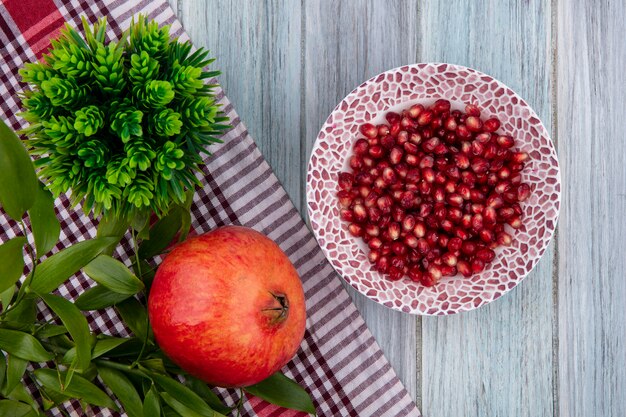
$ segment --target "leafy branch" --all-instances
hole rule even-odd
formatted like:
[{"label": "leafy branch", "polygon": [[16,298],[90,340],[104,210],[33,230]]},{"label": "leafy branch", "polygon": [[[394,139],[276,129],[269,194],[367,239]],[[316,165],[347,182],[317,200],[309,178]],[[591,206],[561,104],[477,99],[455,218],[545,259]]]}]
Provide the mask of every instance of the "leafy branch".
[{"label": "leafy branch", "polygon": [[[47,411],[71,399],[78,399],[83,407],[96,406],[118,410],[116,399],[130,417],[171,415],[213,417],[224,416],[239,409],[227,407],[206,384],[186,374],[169,360],[156,344],[150,327],[145,304],[155,269],[151,259],[167,250],[170,243],[184,239],[189,229],[192,192],[187,193],[184,204],[173,204],[166,215],[150,226],[149,218],[138,215],[130,219],[113,215],[103,217],[99,224],[97,237],[80,242],[49,255],[59,239],[60,225],[55,213],[53,197],[37,179],[32,161],[18,137],[0,120],[0,202],[5,212],[22,226],[21,234],[0,244],[0,398],[0,415],[41,416]],[[294,382],[279,373],[256,385],[245,388],[247,392],[280,406],[315,413],[309,395]],[[113,307],[132,334],[127,337],[113,337],[91,331],[83,312]],[[66,280],[81,270],[96,283],[73,302],[53,293]],[[130,227],[132,232],[134,251],[132,270],[111,255]],[[42,301],[53,313],[53,319],[45,321],[37,320],[37,305]],[[25,375],[33,381],[42,399],[41,404],[36,402],[26,387]],[[26,277],[22,277],[25,252],[33,265]],[[24,217],[30,221],[31,236],[24,222]],[[115,396],[110,396],[102,389],[104,384]],[[26,370],[29,362],[37,369],[31,372]],[[40,367],[42,362],[52,363],[50,367]]]}]

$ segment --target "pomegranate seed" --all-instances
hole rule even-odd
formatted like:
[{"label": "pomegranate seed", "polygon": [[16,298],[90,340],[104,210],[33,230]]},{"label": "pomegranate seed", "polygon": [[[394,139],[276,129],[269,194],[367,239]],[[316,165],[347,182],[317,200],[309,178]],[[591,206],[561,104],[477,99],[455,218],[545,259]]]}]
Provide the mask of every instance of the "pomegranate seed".
[{"label": "pomegranate seed", "polygon": [[463,260],[459,260],[457,263],[456,267],[458,272],[462,274],[465,277],[469,277],[472,275],[472,271],[470,266],[469,263]]},{"label": "pomegranate seed", "polygon": [[491,139],[491,135],[488,133],[481,133],[477,135],[476,135],[475,139],[480,143],[486,145]]},{"label": "pomegranate seed", "polygon": [[420,261],[422,257],[418,252],[416,249],[412,249],[408,251],[408,258],[410,262],[415,263]]},{"label": "pomegranate seed", "polygon": [[339,203],[342,208],[346,208],[349,207],[352,202],[352,198],[350,194],[350,192],[344,190],[337,192],[337,195],[339,199]]},{"label": "pomegranate seed", "polygon": [[457,127],[456,132],[457,136],[464,139],[469,138],[471,135],[471,133],[467,126],[463,124],[459,124]]},{"label": "pomegranate seed", "polygon": [[382,215],[378,223],[381,228],[389,227],[388,226],[391,221],[391,216],[387,214],[388,215]]},{"label": "pomegranate seed", "polygon": [[427,217],[432,211],[433,209],[433,205],[429,203],[421,203],[419,207],[419,216],[423,218]]},{"label": "pomegranate seed", "polygon": [[495,253],[492,249],[484,248],[479,250],[476,253],[476,257],[486,263],[492,262],[495,257]]},{"label": "pomegranate seed", "polygon": [[421,178],[420,173],[418,169],[409,169],[405,178],[408,183],[411,184],[416,184],[420,179]]},{"label": "pomegranate seed", "polygon": [[381,138],[380,143],[385,149],[390,149],[394,147],[396,143],[394,136],[388,135]]},{"label": "pomegranate seed", "polygon": [[483,124],[483,129],[488,132],[494,132],[499,129],[500,125],[500,123],[499,119],[495,118],[491,118],[486,120]]},{"label": "pomegranate seed", "polygon": [[379,221],[381,217],[381,210],[376,207],[370,207],[368,210],[368,216],[370,220],[371,221],[375,223]]},{"label": "pomegranate seed", "polygon": [[372,158],[379,159],[383,156],[384,152],[382,147],[378,145],[374,145],[369,148],[369,154]]},{"label": "pomegranate seed", "polygon": [[524,166],[523,162],[518,164],[511,164],[510,167],[511,171],[515,173],[517,173],[523,170]]},{"label": "pomegranate seed", "polygon": [[426,228],[425,224],[421,221],[416,221],[416,223],[413,229],[413,232],[416,237],[421,238],[425,236],[426,232]]},{"label": "pomegranate seed", "polygon": [[380,209],[382,213],[389,213],[391,212],[391,208],[393,203],[391,197],[387,196],[381,196],[377,201],[377,205],[379,209]]},{"label": "pomegranate seed", "polygon": [[448,193],[454,193],[456,190],[456,185],[454,181],[447,181],[444,186],[444,190]]},{"label": "pomegranate seed", "polygon": [[390,130],[389,131],[389,126],[385,125],[386,124],[382,124],[377,126],[378,132],[378,136],[383,137],[389,134]]},{"label": "pomegranate seed", "polygon": [[388,112],[385,116],[386,119],[389,124],[399,123],[397,122],[399,122],[401,118],[399,114],[392,112]]},{"label": "pomegranate seed", "polygon": [[418,244],[418,238],[412,235],[407,235],[404,239],[404,243],[409,247],[413,248],[417,248]]},{"label": "pomegranate seed", "polygon": [[505,148],[500,147],[500,148],[497,149],[496,156],[504,160],[508,160],[511,156],[511,151]]},{"label": "pomegranate seed", "polygon": [[376,268],[379,272],[383,273],[387,273],[389,270],[389,258],[385,256],[381,256],[378,260],[376,264]]},{"label": "pomegranate seed", "polygon": [[457,207],[461,207],[463,204],[463,200],[464,200],[461,194],[457,193],[452,193],[447,195],[447,202],[452,205]]},{"label": "pomegranate seed", "polygon": [[486,243],[490,243],[495,240],[495,236],[494,232],[488,229],[483,229],[479,231],[479,236],[482,241]]},{"label": "pomegranate seed", "polygon": [[458,125],[455,118],[451,116],[445,120],[443,124],[444,128],[450,131],[454,131],[457,129]]},{"label": "pomegranate seed", "polygon": [[418,125],[423,126],[428,124],[432,121],[434,117],[434,113],[430,110],[426,110],[421,113],[417,119],[417,121]]},{"label": "pomegranate seed", "polygon": [[383,170],[382,175],[383,180],[388,184],[392,184],[396,182],[397,180],[397,176],[395,172],[392,168],[388,167]]},{"label": "pomegranate seed", "polygon": [[437,145],[433,151],[435,154],[440,155],[446,154],[448,151],[448,150],[445,144],[441,143],[442,144]]},{"label": "pomegranate seed", "polygon": [[445,191],[441,188],[435,188],[434,192],[433,193],[433,198],[435,202],[441,203],[445,201],[446,196]]},{"label": "pomegranate seed", "polygon": [[411,215],[407,215],[402,221],[402,227],[403,231],[408,232],[413,231],[416,225],[416,221],[415,217]]},{"label": "pomegranate seed", "polygon": [[485,207],[482,213],[485,225],[491,225],[495,224],[497,220],[497,216],[496,211],[493,207]]},{"label": "pomegranate seed", "polygon": [[405,178],[408,172],[408,168],[407,165],[401,162],[395,166],[395,170],[399,177],[401,178]]},{"label": "pomegranate seed", "polygon": [[412,207],[414,205],[415,197],[414,193],[410,191],[406,191],[402,193],[402,198],[401,196],[400,204],[403,208],[408,209]]},{"label": "pomegranate seed", "polygon": [[521,228],[522,224],[521,218],[518,216],[516,216],[511,218],[506,222],[515,229],[517,229]]},{"label": "pomegranate seed", "polygon": [[430,249],[430,245],[429,244],[425,238],[419,238],[417,248],[416,248],[419,253],[423,255],[427,253]]},{"label": "pomegranate seed", "polygon": [[514,140],[511,136],[501,135],[497,137],[496,141],[498,145],[504,148],[511,148],[514,144]]},{"label": "pomegranate seed", "polygon": [[352,210],[348,209],[341,209],[340,212],[340,218],[341,218],[346,221],[350,222],[354,221],[354,214]]},{"label": "pomegranate seed", "polygon": [[389,160],[391,164],[396,165],[400,163],[402,159],[404,152],[398,147],[394,147],[390,152],[389,156]]},{"label": "pomegranate seed", "polygon": [[511,155],[511,159],[513,163],[518,164],[525,162],[528,158],[528,154],[525,152],[516,152]]},{"label": "pomegranate seed", "polygon": [[433,212],[436,219],[440,221],[445,219],[447,215],[447,210],[444,204],[439,203],[435,205]]},{"label": "pomegranate seed", "polygon": [[473,214],[482,214],[483,211],[485,207],[483,204],[479,203],[471,203],[470,208],[470,212]]},{"label": "pomegranate seed", "polygon": [[497,183],[498,184],[494,187],[494,191],[497,193],[501,194],[509,190],[511,187],[510,183],[506,181],[504,181]]},{"label": "pomegranate seed", "polygon": [[405,157],[405,161],[408,165],[413,166],[417,166],[419,163],[419,158],[415,155],[411,154],[407,154]]},{"label": "pomegranate seed", "polygon": [[485,266],[485,262],[480,259],[476,258],[474,260],[473,258],[471,265],[471,269],[473,273],[479,273],[483,271]]},{"label": "pomegranate seed", "polygon": [[498,215],[501,219],[506,220],[511,219],[515,214],[515,212],[513,208],[509,207],[504,207],[498,210]]},{"label": "pomegranate seed", "polygon": [[367,220],[367,212],[364,206],[360,204],[356,204],[353,209],[354,216],[354,220],[357,222],[363,222]]},{"label": "pomegranate seed", "polygon": [[463,200],[470,200],[471,196],[471,191],[470,187],[466,184],[462,184],[457,187],[457,191]]},{"label": "pomegranate seed", "polygon": [[504,202],[501,196],[497,194],[493,194],[488,197],[486,202],[487,206],[491,207],[496,209],[503,206]]},{"label": "pomegranate seed", "polygon": [[400,236],[400,225],[397,223],[391,223],[388,228],[388,230],[391,240],[397,240]]},{"label": "pomegranate seed", "polygon": [[473,255],[476,251],[477,248],[475,243],[471,241],[464,241],[461,248],[461,252],[467,255]]},{"label": "pomegranate seed", "polygon": [[414,282],[421,282],[422,280],[422,272],[416,267],[412,267],[414,268],[410,268],[407,275],[408,275],[409,279]]},{"label": "pomegranate seed", "polygon": [[481,230],[483,227],[483,218],[482,214],[474,214],[474,216],[472,216],[471,225],[472,223],[472,228],[477,231]]},{"label": "pomegranate seed", "polygon": [[406,262],[407,260],[405,255],[404,255],[399,252],[404,252],[405,254],[407,250],[405,246],[398,242],[394,242],[394,244],[392,244],[392,248],[399,244],[397,251],[393,251],[397,256],[392,257],[391,262],[391,266],[401,269],[405,268]]},{"label": "pomegranate seed", "polygon": [[461,174],[461,179],[464,185],[465,184],[471,186],[475,184],[476,180],[476,178],[475,174],[469,171],[463,171]]},{"label": "pomegranate seed", "polygon": [[502,232],[497,235],[497,243],[500,245],[508,246],[512,243],[512,239],[510,235],[506,232]]},{"label": "pomegranate seed", "polygon": [[515,190],[509,189],[502,194],[502,196],[505,202],[510,203],[514,203],[518,201],[517,198],[517,193]]},{"label": "pomegranate seed", "polygon": [[370,147],[375,145],[379,145],[380,143],[380,141],[378,137],[374,138],[368,138],[367,140]]},{"label": "pomegranate seed", "polygon": [[463,242],[461,238],[457,237],[454,237],[450,238],[448,243],[447,248],[450,252],[455,252],[460,250]]},{"label": "pomegranate seed", "polygon": [[424,106],[420,104],[415,104],[417,105],[414,105],[407,111],[410,117],[415,118],[419,117],[419,116],[424,110]]},{"label": "pomegranate seed", "polygon": [[422,136],[418,133],[411,133],[411,135],[409,137],[409,142],[416,145],[420,144],[422,140]]},{"label": "pomegranate seed", "polygon": [[436,246],[437,243],[439,238],[439,234],[435,231],[433,230],[429,230],[426,235],[426,239],[430,246],[432,247]]},{"label": "pomegranate seed", "polygon": [[468,229],[471,227],[472,215],[470,214],[464,214],[461,220],[461,226],[466,229]]},{"label": "pomegranate seed", "polygon": [[365,232],[368,235],[374,237],[378,237],[380,233],[380,229],[378,225],[371,223],[370,223],[366,225]]},{"label": "pomegranate seed", "polygon": [[441,267],[442,275],[445,276],[454,276],[457,274],[457,270],[456,267],[452,266],[444,265]]},{"label": "pomegranate seed", "polygon": [[437,284],[437,279],[434,277],[429,273],[423,273],[421,279],[421,284],[425,286],[426,287],[431,287]]},{"label": "pomegranate seed", "polygon": [[371,185],[373,182],[373,178],[366,172],[360,172],[355,176],[354,181],[360,185]]},{"label": "pomegranate seed", "polygon": [[369,240],[368,245],[371,249],[376,250],[381,248],[383,244],[382,240],[376,237]]},{"label": "pomegranate seed", "polygon": [[483,155],[484,151],[484,146],[478,141],[473,141],[471,144],[471,151],[472,155],[477,156]]},{"label": "pomegranate seed", "polygon": [[422,195],[426,195],[430,194],[431,186],[431,184],[425,181],[421,181],[419,185],[419,190]]},{"label": "pomegranate seed", "polygon": [[447,177],[456,181],[460,178],[460,173],[459,168],[458,168],[455,166],[449,166],[446,171]]},{"label": "pomegranate seed", "polygon": [[393,137],[396,137],[402,129],[400,122],[398,122],[390,125],[390,130],[389,135]]},{"label": "pomegranate seed", "polygon": [[375,206],[376,202],[379,197],[378,193],[372,190],[366,197],[364,201],[365,206],[369,209],[371,207]]},{"label": "pomegranate seed", "polygon": [[355,142],[354,149],[355,154],[359,155],[363,155],[367,153],[369,146],[369,144],[367,140],[363,139],[359,139]]},{"label": "pomegranate seed", "polygon": [[441,114],[450,110],[450,101],[449,101],[445,99],[438,99],[433,105],[433,111],[437,114]]},{"label": "pomegranate seed", "polygon": [[355,170],[361,169],[363,165],[363,160],[359,157],[360,156],[354,155],[350,158],[349,163],[350,167],[354,169]]},{"label": "pomegranate seed", "polygon": [[523,212],[520,205],[516,203],[514,204],[511,205],[511,206],[514,210],[515,214],[520,216],[524,213]]},{"label": "pomegranate seed", "polygon": [[434,182],[435,178],[435,173],[433,169],[431,168],[424,168],[421,173],[422,179],[426,182],[430,183]]},{"label": "pomegranate seed", "polygon": [[434,159],[432,156],[428,155],[429,156],[425,156],[420,160],[419,167],[423,169],[424,168],[432,168],[434,165]]},{"label": "pomegranate seed", "polygon": [[520,184],[517,188],[517,200],[521,202],[527,200],[530,195],[530,188],[528,184]]},{"label": "pomegranate seed", "polygon": [[455,223],[459,222],[461,219],[463,214],[461,209],[457,207],[450,207],[448,210],[448,219]]},{"label": "pomegranate seed", "polygon": [[348,227],[349,232],[354,236],[357,237],[362,236],[363,232],[363,230],[362,226],[359,225],[354,223],[351,223]]},{"label": "pomegranate seed", "polygon": [[368,156],[364,156],[362,159],[363,161],[363,165],[368,168],[370,168],[374,166],[374,160]]},{"label": "pomegranate seed", "polygon": [[450,252],[447,252],[443,254],[441,258],[443,263],[449,266],[456,266],[457,264],[458,259],[457,258],[454,254]]},{"label": "pomegranate seed", "polygon": [[499,178],[503,179],[507,179],[510,177],[511,173],[511,171],[506,167],[502,167],[498,172],[498,174]]},{"label": "pomegranate seed", "polygon": [[403,208],[398,206],[394,206],[392,209],[392,213],[391,213],[393,221],[400,223],[404,218],[406,214]]},{"label": "pomegranate seed", "polygon": [[430,278],[434,279],[436,283],[442,276],[441,268],[436,265],[430,265],[428,269],[428,274],[432,277]]},{"label": "pomegranate seed", "polygon": [[360,126],[360,132],[365,136],[369,138],[373,138],[377,137],[378,133],[378,131],[377,127],[369,123],[366,123]]},{"label": "pomegranate seed", "polygon": [[407,249],[402,242],[393,242],[391,245],[391,251],[397,255],[406,255]]},{"label": "pomegranate seed", "polygon": [[419,152],[419,149],[417,145],[413,143],[409,142],[407,142],[403,144],[404,149],[408,154],[415,155]]},{"label": "pomegranate seed", "polygon": [[396,281],[401,279],[403,275],[403,271],[401,269],[391,266],[393,267],[390,267],[388,275],[389,275],[389,279],[392,281]]},{"label": "pomegranate seed", "polygon": [[[492,160],[497,157],[497,151],[498,149],[496,145],[492,143],[489,143],[485,145],[483,155],[487,160]],[[494,163],[494,167],[501,163],[495,162]]]},{"label": "pomegranate seed", "polygon": [[455,231],[455,234],[457,238],[459,238],[464,241],[468,239],[469,239],[469,234],[466,230],[461,228],[457,228]]},{"label": "pomegranate seed", "polygon": [[[407,129],[414,129],[417,127],[415,121],[409,117],[402,117],[400,124],[402,128]],[[408,141],[408,136],[407,139]]]},{"label": "pomegranate seed", "polygon": [[465,107],[465,112],[468,116],[472,116],[479,117],[481,113],[479,107],[473,104],[467,104]]},{"label": "pomegranate seed", "polygon": [[482,123],[479,117],[474,116],[470,116],[466,118],[465,124],[470,132],[476,132],[480,131],[482,127]]},{"label": "pomegranate seed", "polygon": [[486,160],[479,157],[475,157],[471,162],[471,167],[473,171],[477,174],[485,173],[489,168],[489,164]]},{"label": "pomegranate seed", "polygon": [[[517,185],[521,184],[521,180],[522,180],[521,174],[517,173],[516,173],[512,175],[510,179],[511,184],[516,185]],[[529,190],[530,192],[530,189]]]},{"label": "pomegranate seed", "polygon": [[371,263],[375,264],[381,256],[379,251],[375,250],[373,250],[368,254],[368,258]]},{"label": "pomegranate seed", "polygon": [[380,192],[381,191],[386,187],[386,184],[382,177],[379,177],[374,180],[373,188]]},{"label": "pomegranate seed", "polygon": [[422,145],[423,150],[427,152],[434,152],[435,150],[441,143],[440,139],[437,137],[432,137],[424,142]]},{"label": "pomegranate seed", "polygon": [[481,202],[485,201],[485,194],[476,189],[471,189],[470,192],[470,200],[473,202]]}]

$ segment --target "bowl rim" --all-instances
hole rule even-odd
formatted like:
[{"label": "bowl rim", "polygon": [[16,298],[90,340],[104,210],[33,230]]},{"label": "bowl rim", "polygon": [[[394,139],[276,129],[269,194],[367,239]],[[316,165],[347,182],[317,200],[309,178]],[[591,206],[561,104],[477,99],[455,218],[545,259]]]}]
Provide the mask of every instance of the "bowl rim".
[{"label": "bowl rim", "polygon": [[[531,267],[521,275],[517,275],[516,285],[508,286],[495,297],[476,306],[472,302],[470,306],[465,305],[460,309],[453,311],[440,311],[434,314],[415,310],[406,311],[392,303],[389,305],[369,296],[359,286],[354,284],[333,262],[328,261],[345,282],[365,297],[390,309],[407,314],[423,316],[453,315],[478,309],[497,300],[518,286],[536,267],[544,255],[554,237],[559,220],[562,198],[561,186],[562,182],[560,165],[557,150],[549,131],[535,111],[522,96],[503,82],[488,74],[470,67],[456,64],[440,62],[423,62],[399,66],[382,72],[371,77],[354,88],[335,106],[321,126],[310,154],[307,166],[306,187],[305,192],[307,211],[312,231],[318,244],[328,260],[327,246],[320,244],[320,237],[317,229],[314,225],[314,212],[311,203],[312,194],[311,177],[311,171],[314,166],[313,160],[317,150],[321,147],[321,139],[324,129],[332,119],[336,111],[345,103],[351,103],[356,97],[357,93],[370,84],[376,83],[379,77],[389,74],[394,74],[400,71],[414,68],[420,71],[430,67],[436,69],[443,66],[454,71],[466,71],[477,74],[480,78],[486,77],[490,82],[494,82],[508,94],[516,97],[520,101],[514,106],[525,108],[528,112],[528,117],[538,120],[539,133],[535,136],[546,136],[556,163],[550,166],[556,170],[555,179],[556,177],[555,188],[556,198],[553,203],[556,211],[553,221],[553,227],[547,230],[547,236],[545,240],[545,244],[534,258]],[[390,110],[380,110],[379,113],[385,113]],[[407,99],[399,104],[407,103]],[[376,275],[381,276],[377,271]]]}]

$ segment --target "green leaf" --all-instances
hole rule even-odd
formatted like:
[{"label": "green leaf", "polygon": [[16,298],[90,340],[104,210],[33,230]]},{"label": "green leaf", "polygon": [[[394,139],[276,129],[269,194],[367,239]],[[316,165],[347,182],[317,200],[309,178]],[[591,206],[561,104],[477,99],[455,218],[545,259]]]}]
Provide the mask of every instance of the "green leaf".
[{"label": "green leaf", "polygon": [[15,292],[16,287],[15,284],[4,291],[0,293],[0,301],[2,304],[2,312],[4,312],[7,308],[11,301]]},{"label": "green leaf", "polygon": [[182,417],[203,417],[206,415],[195,412],[193,409],[186,406],[177,400],[171,395],[166,392],[161,392],[160,395],[166,403]]},{"label": "green leaf", "polygon": [[20,331],[5,329],[0,329],[0,349],[23,359],[35,362],[42,362],[50,360],[54,357],[52,355],[44,349],[40,342],[31,335]]},{"label": "green leaf", "polygon": [[4,352],[0,351],[0,388],[3,387],[6,376],[7,370],[6,358]]},{"label": "green leaf", "polygon": [[39,415],[32,409],[30,405],[20,402],[12,400],[8,400],[0,400],[0,416],[5,417],[31,417]]},{"label": "green leaf", "polygon": [[117,310],[124,322],[138,339],[145,340],[149,333],[148,318],[146,309],[136,298],[132,297],[116,305]]},{"label": "green leaf", "polygon": [[129,417],[143,417],[143,406],[139,394],[133,385],[123,373],[105,366],[98,366],[98,372],[103,381],[119,400]]},{"label": "green leaf", "polygon": [[85,311],[90,310],[99,310],[107,307],[112,306],[132,296],[127,294],[122,294],[116,293],[99,284],[82,293],[75,301],[75,306],[81,310]]},{"label": "green leaf", "polygon": [[104,237],[84,241],[73,245],[51,256],[38,265],[30,285],[31,290],[39,294],[44,294],[52,291],[87,264],[111,244],[115,242],[115,238],[109,237]]},{"label": "green leaf", "polygon": [[92,355],[93,359],[95,359],[114,349],[132,339],[124,338],[108,337],[103,339],[97,340],[97,341],[93,349]]},{"label": "green leaf", "polygon": [[36,306],[35,299],[31,298],[25,298],[5,315],[5,319],[4,323],[6,326],[16,330],[28,331],[32,330],[36,316]]},{"label": "green leaf", "polygon": [[0,121],[0,202],[7,214],[15,220],[20,220],[25,212],[32,207],[35,202],[38,182],[35,172],[34,166],[25,147],[17,136],[1,119]]},{"label": "green leaf", "polygon": [[137,358],[138,354],[141,352],[143,345],[143,341],[135,337],[130,337],[132,338],[127,338],[125,343],[119,345],[107,352],[106,356],[111,358],[126,357],[132,357],[133,360]]},{"label": "green leaf", "polygon": [[42,387],[38,387],[39,391],[42,396],[42,402],[44,410],[46,411],[58,405],[70,400],[70,397],[56,392],[51,390],[47,390]]},{"label": "green leaf", "polygon": [[185,406],[193,410],[202,416],[209,417],[216,415],[214,410],[213,410],[206,404],[204,400],[190,389],[179,382],[167,376],[166,376],[151,372],[149,375],[153,380],[159,386]]},{"label": "green leaf", "polygon": [[52,324],[45,324],[38,329],[35,334],[39,338],[48,338],[64,334],[68,332],[67,328],[65,326]]},{"label": "green leaf", "polygon": [[100,255],[94,259],[84,268],[84,272],[96,282],[106,287],[112,291],[121,294],[133,295],[140,291],[144,288],[144,284],[121,262],[107,255]]},{"label": "green leaf", "polygon": [[125,234],[129,227],[129,222],[126,218],[118,216],[114,212],[109,212],[103,216],[98,225],[97,236],[98,238],[105,237],[113,237],[117,240],[101,252],[110,255],[114,252],[116,246]]},{"label": "green leaf", "polygon": [[244,388],[244,390],[270,403],[285,408],[306,412],[310,414],[315,414],[315,408],[308,393],[296,383],[279,372],[277,372],[260,383]]},{"label": "green leaf", "polygon": [[167,248],[180,230],[182,225],[182,208],[175,206],[167,215],[155,223],[150,230],[149,239],[142,242],[139,248],[139,256],[143,259],[150,258],[160,253]]},{"label": "green leaf", "polygon": [[17,357],[13,355],[9,355],[7,359],[7,384],[3,388],[3,393],[6,394],[11,391],[20,383],[28,365],[28,361]]},{"label": "green leaf", "polygon": [[34,236],[37,258],[41,257],[52,249],[55,245],[59,238],[60,232],[60,224],[55,212],[54,205],[54,199],[52,195],[49,191],[44,189],[44,185],[39,183],[35,204],[29,209],[29,215],[32,231]]},{"label": "green leaf", "polygon": [[206,383],[194,377],[186,376],[185,386],[186,385],[203,399],[213,409],[219,412],[226,414],[231,410],[223,404],[218,396],[210,389]]},{"label": "green leaf", "polygon": [[149,417],[159,417],[161,414],[161,409],[158,394],[154,385],[152,385],[146,394],[144,399],[143,406],[143,412],[144,416]]},{"label": "green leaf", "polygon": [[0,262],[0,293],[15,285],[16,282],[22,274],[24,266],[23,246],[27,243],[26,237],[20,236],[9,240],[0,246],[0,258],[3,262]]},{"label": "green leaf", "polygon": [[47,389],[61,394],[80,399],[90,404],[102,407],[110,408],[117,411],[118,409],[113,401],[107,394],[92,383],[76,373],[68,386],[62,387],[59,378],[64,379],[66,372],[60,372],[57,375],[57,370],[51,369],[36,369],[34,374],[39,383]]},{"label": "green leaf", "polygon": [[83,370],[89,366],[91,359],[91,338],[90,329],[87,321],[78,308],[70,301],[62,297],[50,294],[40,296],[48,306],[61,320],[67,329],[73,340],[76,346],[77,358],[76,365],[78,369]]},{"label": "green leaf", "polygon": [[13,390],[7,394],[7,398],[24,403],[30,405],[33,411],[38,410],[39,406],[28,391],[23,384],[17,384]]}]

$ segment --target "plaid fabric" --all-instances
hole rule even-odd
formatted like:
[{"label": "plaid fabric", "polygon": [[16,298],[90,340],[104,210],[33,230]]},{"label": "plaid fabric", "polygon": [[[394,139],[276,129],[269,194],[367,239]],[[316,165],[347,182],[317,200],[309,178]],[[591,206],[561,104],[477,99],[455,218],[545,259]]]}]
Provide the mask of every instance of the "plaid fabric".
[{"label": "plaid fabric", "polygon": [[[223,138],[224,144],[212,147],[213,157],[208,160],[201,176],[204,188],[197,192],[193,208],[193,228],[198,234],[226,224],[242,224],[259,230],[278,243],[299,271],[306,294],[308,318],[305,337],[297,356],[282,370],[310,392],[319,416],[420,416],[418,410],[385,358],[309,231],[226,97],[219,91],[218,96],[225,111],[232,121],[233,127]],[[16,94],[26,86],[18,81],[17,71],[24,63],[40,57],[65,21],[77,27],[83,14],[92,23],[102,16],[107,16],[110,24],[109,36],[115,38],[128,26],[132,15],[141,12],[162,23],[172,24],[172,34],[184,39],[188,38],[166,1],[87,0],[0,0],[0,104],[1,116],[16,129],[23,127],[23,121],[16,114],[19,109]],[[56,200],[57,213],[62,225],[60,241],[53,252],[79,241],[94,237],[97,223],[79,210],[72,210],[64,197]],[[128,331],[112,309],[90,314],[88,320],[93,330],[114,335],[127,335]],[[299,416],[304,414],[281,409],[252,397],[246,403],[243,411],[246,416]],[[73,300],[94,283],[80,272],[59,289],[58,293]],[[0,218],[0,240],[5,241],[20,232],[16,224],[3,214]],[[84,415],[78,402],[63,404],[64,409],[72,416]],[[238,398],[234,391],[219,389],[218,394],[229,404],[234,404]],[[116,253],[120,259],[127,259],[131,249],[126,237]],[[97,416],[120,415],[104,409],[94,411]],[[41,317],[52,317],[42,306]],[[55,408],[50,415],[61,416]]]}]

